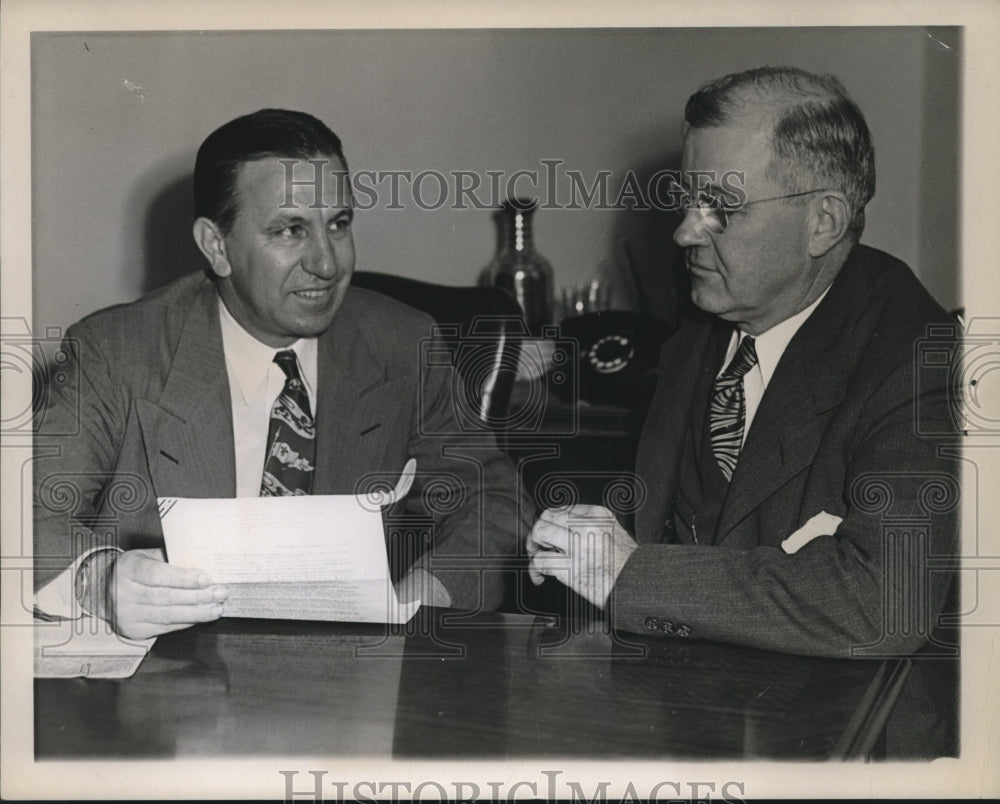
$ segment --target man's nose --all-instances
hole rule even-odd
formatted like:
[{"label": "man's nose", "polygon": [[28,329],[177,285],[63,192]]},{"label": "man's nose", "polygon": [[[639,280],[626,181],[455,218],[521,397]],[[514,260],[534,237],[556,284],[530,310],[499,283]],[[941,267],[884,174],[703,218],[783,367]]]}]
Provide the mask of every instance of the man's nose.
[{"label": "man's nose", "polygon": [[310,273],[320,278],[329,279],[336,275],[338,268],[336,251],[329,237],[322,234],[314,238],[312,246],[307,257],[303,262],[303,267]]},{"label": "man's nose", "polygon": [[710,232],[708,222],[700,210],[696,206],[687,209],[680,224],[675,231],[673,237],[676,244],[682,247],[702,246],[708,244]]}]

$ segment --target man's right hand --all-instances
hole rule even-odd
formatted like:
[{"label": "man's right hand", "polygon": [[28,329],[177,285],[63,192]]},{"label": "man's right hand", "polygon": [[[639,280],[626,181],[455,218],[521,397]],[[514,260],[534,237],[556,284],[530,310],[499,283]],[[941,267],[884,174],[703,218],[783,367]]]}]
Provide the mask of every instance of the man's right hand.
[{"label": "man's right hand", "polygon": [[185,628],[197,623],[213,621],[221,616],[228,593],[224,586],[212,584],[207,574],[201,570],[175,566],[166,562],[160,549],[127,550],[118,556],[108,574],[106,618],[111,622],[116,632],[128,638],[142,639]]}]

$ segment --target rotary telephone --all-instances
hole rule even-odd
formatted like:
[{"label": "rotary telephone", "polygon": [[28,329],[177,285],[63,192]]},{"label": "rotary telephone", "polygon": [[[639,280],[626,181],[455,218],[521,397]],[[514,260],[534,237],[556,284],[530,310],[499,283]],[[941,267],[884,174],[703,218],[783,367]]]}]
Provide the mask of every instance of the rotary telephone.
[{"label": "rotary telephone", "polygon": [[655,386],[660,347],[673,330],[666,322],[641,313],[625,310],[606,310],[571,317],[563,320],[560,326],[560,337],[576,340],[578,349],[579,398],[587,402],[633,405],[640,400],[648,400]]}]

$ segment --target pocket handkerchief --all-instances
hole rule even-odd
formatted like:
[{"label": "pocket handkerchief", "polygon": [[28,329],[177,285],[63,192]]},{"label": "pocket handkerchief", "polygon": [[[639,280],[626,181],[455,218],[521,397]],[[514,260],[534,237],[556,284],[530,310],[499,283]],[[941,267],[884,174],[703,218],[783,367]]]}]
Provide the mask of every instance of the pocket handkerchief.
[{"label": "pocket handkerchief", "polygon": [[805,524],[793,533],[780,544],[786,554],[794,554],[806,544],[819,536],[835,534],[843,518],[822,511],[808,520]]}]

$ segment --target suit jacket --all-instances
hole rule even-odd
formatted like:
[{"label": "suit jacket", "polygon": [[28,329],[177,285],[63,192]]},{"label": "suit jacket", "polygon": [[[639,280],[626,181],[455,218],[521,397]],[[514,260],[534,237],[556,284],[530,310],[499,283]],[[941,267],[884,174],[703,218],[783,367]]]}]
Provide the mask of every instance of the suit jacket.
[{"label": "suit jacket", "polygon": [[[157,496],[235,497],[233,425],[215,285],[204,274],[195,272],[135,302],[94,313],[67,331],[67,382],[50,390],[36,443],[34,518],[37,586],[41,586],[97,540],[130,548],[163,545],[156,503]],[[519,493],[515,471],[509,460],[479,435],[474,448],[427,434],[455,432],[449,385],[439,373],[424,372],[418,344],[430,335],[431,318],[374,292],[351,288],[328,331],[319,337],[314,494],[354,493],[372,479],[394,484],[408,457],[416,458],[418,475],[401,518],[410,537],[415,521],[432,522],[433,555],[428,568],[447,586],[456,607],[496,607],[502,595],[499,572],[482,572],[516,551],[519,523],[530,524],[533,511]],[[408,543],[408,566],[419,549]]]},{"label": "suit jacket", "polygon": [[[617,580],[613,601],[615,626],[625,630],[717,640],[794,653],[842,657],[909,654],[928,640],[950,584],[951,572],[932,569],[935,562],[955,554],[957,541],[958,470],[954,462],[939,455],[939,440],[922,434],[950,429],[946,369],[917,370],[919,345],[931,324],[952,324],[903,263],[877,250],[857,245],[820,304],[789,343],[764,394],[747,437],[722,508],[714,544],[667,543],[664,525],[671,519],[683,437],[688,428],[704,428],[709,394],[733,327],[708,315],[689,321],[663,348],[658,387],[641,437],[636,470],[647,503],[636,513],[637,548]],[[843,519],[835,533],[818,536],[790,555],[782,549],[782,541],[823,510]]]}]

